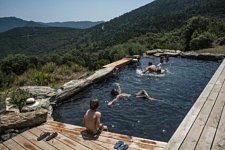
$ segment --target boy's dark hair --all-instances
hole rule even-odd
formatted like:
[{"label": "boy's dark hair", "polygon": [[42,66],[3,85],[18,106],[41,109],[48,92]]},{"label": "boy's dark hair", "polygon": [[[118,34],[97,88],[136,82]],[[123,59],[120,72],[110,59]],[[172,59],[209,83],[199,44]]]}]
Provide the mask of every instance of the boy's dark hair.
[{"label": "boy's dark hair", "polygon": [[119,94],[120,93],[116,90],[118,89],[112,89],[111,91],[111,95],[115,96]]},{"label": "boy's dark hair", "polygon": [[149,66],[152,65],[152,62],[149,62],[148,64]]},{"label": "boy's dark hair", "polygon": [[92,110],[96,110],[99,106],[99,100],[97,99],[92,99],[90,102],[90,109]]}]

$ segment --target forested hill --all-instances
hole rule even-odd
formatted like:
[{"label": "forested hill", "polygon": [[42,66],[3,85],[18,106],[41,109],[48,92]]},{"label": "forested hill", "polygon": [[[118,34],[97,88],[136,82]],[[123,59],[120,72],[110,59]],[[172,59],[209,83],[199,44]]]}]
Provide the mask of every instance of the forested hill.
[{"label": "forested hill", "polygon": [[[221,18],[219,17],[225,18],[225,0],[155,0],[155,1],[137,9],[123,15],[110,21],[105,23],[104,26],[106,32],[108,31],[113,33],[118,32],[116,33],[123,32],[127,32],[135,36],[148,32],[162,32],[171,30],[181,27],[184,23],[186,21],[193,16],[197,16],[198,15],[212,17]],[[102,28],[99,26],[95,28]]]},{"label": "forested hill", "polygon": [[36,54],[36,53],[40,54],[53,51],[60,51],[79,50],[91,52],[101,50],[114,45],[126,42],[131,39],[150,33],[158,34],[168,32],[182,27],[188,19],[194,16],[203,16],[216,19],[225,18],[225,4],[224,0],[156,0],[151,3],[118,17],[89,29],[83,30],[78,30],[63,28],[50,28],[46,27],[42,28],[31,27],[27,28],[17,28],[7,32],[0,34],[0,51],[3,56],[10,53],[22,53]]},{"label": "forested hill", "polygon": [[67,27],[79,29],[86,29],[94,26],[98,24],[103,23],[103,21],[92,22],[90,21],[80,21],[74,22],[76,21],[59,22],[55,22],[45,23],[41,22],[27,21],[19,18],[13,17],[3,17],[5,18],[0,18],[0,32],[4,32],[17,27],[51,27]]}]

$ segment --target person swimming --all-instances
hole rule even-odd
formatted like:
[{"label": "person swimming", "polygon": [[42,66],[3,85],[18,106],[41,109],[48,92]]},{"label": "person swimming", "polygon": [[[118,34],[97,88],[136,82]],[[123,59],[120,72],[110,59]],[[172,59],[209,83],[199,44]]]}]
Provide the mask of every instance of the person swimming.
[{"label": "person swimming", "polygon": [[119,84],[117,84],[117,89],[113,89],[111,92],[111,95],[116,96],[112,101],[108,102],[108,104],[106,105],[110,106],[115,102],[116,102],[122,97],[128,97],[130,99],[138,99],[136,98],[140,99],[155,100],[157,100],[149,96],[149,94],[144,90],[143,89],[139,91],[136,93],[129,94],[127,93],[123,93],[122,94],[121,89]]},{"label": "person swimming", "polygon": [[158,67],[153,64],[151,63],[153,62],[149,62],[147,67],[145,68],[143,72],[144,74],[148,71],[149,71],[162,74],[165,73],[165,70],[160,67]]}]

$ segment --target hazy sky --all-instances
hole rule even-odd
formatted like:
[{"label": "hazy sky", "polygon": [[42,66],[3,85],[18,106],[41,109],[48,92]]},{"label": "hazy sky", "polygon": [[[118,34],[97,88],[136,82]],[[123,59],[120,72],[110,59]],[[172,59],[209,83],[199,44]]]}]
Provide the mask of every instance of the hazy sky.
[{"label": "hazy sky", "polygon": [[154,0],[0,0],[0,17],[5,17],[14,16],[26,20],[30,20],[44,22],[67,21],[108,21],[125,13],[147,4]]}]

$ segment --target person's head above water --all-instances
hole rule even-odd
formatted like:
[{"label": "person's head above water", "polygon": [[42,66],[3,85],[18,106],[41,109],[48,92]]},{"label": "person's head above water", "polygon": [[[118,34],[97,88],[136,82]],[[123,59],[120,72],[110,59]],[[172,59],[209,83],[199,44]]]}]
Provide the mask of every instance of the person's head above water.
[{"label": "person's head above water", "polygon": [[151,66],[152,64],[152,62],[149,62],[148,65]]},{"label": "person's head above water", "polygon": [[116,89],[112,89],[111,94],[111,95],[115,96],[119,94],[119,91]]},{"label": "person's head above water", "polygon": [[99,106],[99,100],[97,99],[92,99],[90,102],[90,109],[92,110],[96,110]]}]

